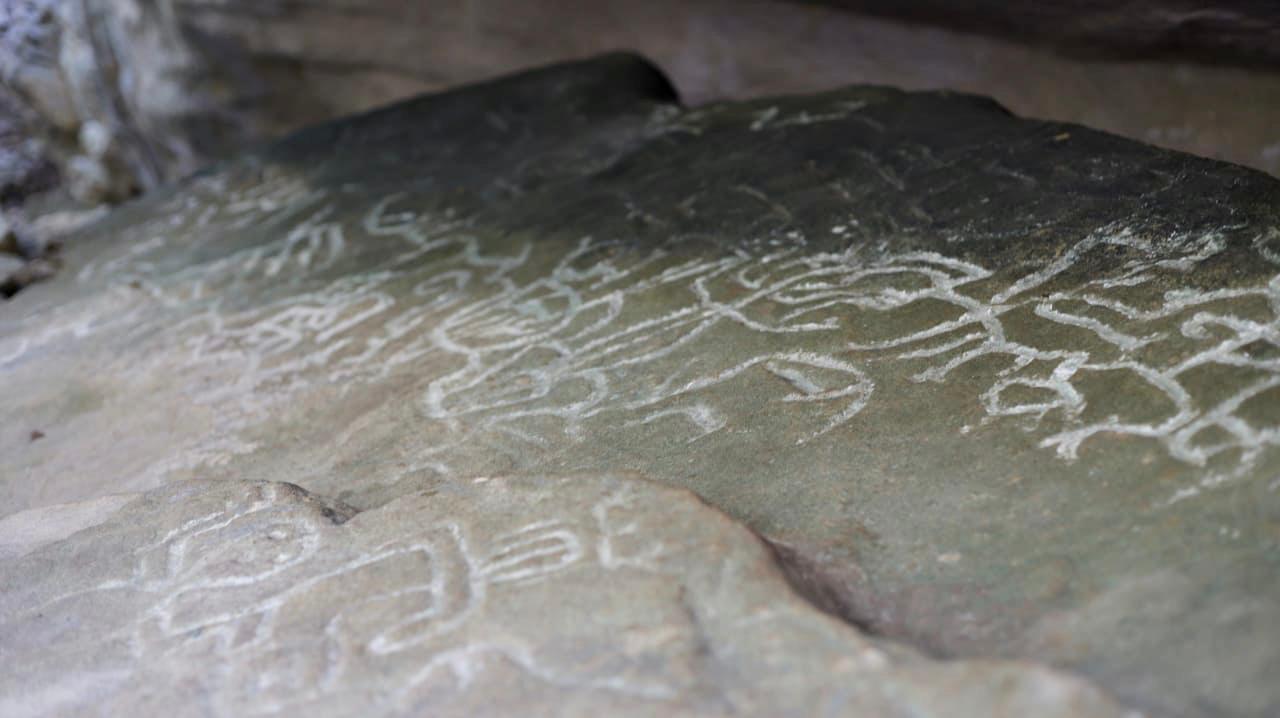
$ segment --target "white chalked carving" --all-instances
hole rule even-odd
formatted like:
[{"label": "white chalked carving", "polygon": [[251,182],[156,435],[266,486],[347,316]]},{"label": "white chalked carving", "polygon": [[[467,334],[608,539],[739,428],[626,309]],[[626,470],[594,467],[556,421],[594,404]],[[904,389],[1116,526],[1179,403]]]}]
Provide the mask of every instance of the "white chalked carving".
[{"label": "white chalked carving", "polygon": [[[804,406],[793,441],[801,445],[839,434],[876,405],[876,387],[890,380],[879,370],[890,362],[923,384],[948,382],[959,371],[984,371],[986,386],[972,398],[990,422],[1007,421],[1038,434],[1040,445],[1071,462],[1101,437],[1125,435],[1156,441],[1171,458],[1197,469],[1200,489],[1244,475],[1280,440],[1280,428],[1245,416],[1246,405],[1276,388],[1280,359],[1266,348],[1280,346],[1280,281],[1201,291],[1188,281],[1197,268],[1227,249],[1222,233],[1142,238],[1120,225],[1100,230],[1039,265],[993,269],[940,252],[893,252],[884,243],[833,253],[810,250],[797,230],[740,241],[733,250],[685,251],[682,237],[650,250],[590,236],[574,244],[492,241],[450,212],[419,213],[406,193],[384,196],[353,226],[335,218],[332,195],[265,169],[259,186],[232,191],[214,181],[171,207],[191,233],[234,226],[275,227],[277,237],[162,277],[154,274],[168,228],[154,222],[137,230],[157,237],[84,269],[83,279],[113,273],[139,281],[160,304],[201,306],[181,327],[193,368],[219,368],[235,380],[201,390],[195,400],[235,411],[233,424],[247,426],[296,392],[320,386],[349,386],[409,371],[425,385],[416,402],[435,442],[421,451],[420,464],[448,473],[453,451],[483,436],[536,449],[583,439],[601,427],[683,426],[692,447],[752,420],[731,398],[769,388],[765,401]],[[1126,377],[1124,386],[1164,397],[1159,416],[1098,415],[1089,380],[1104,374]],[[60,331],[90,332],[110,319],[79,313],[40,336],[0,347],[0,356],[13,363]],[[1227,397],[1201,398],[1185,378],[1205,368],[1223,371],[1237,390]],[[258,306],[238,303],[234,287],[284,281],[291,289]],[[733,188],[775,223],[787,223],[790,213],[757,188]],[[824,120],[765,108],[755,120],[755,129]],[[1252,247],[1263,261],[1276,262],[1277,229],[1260,230]],[[1084,270],[1105,251],[1125,257],[1094,276]],[[834,218],[832,232],[844,237],[860,218]],[[346,255],[364,252],[356,273],[342,273]],[[1041,339],[1052,333],[1083,338],[1072,346]],[[861,104],[832,108],[832,116],[859,116]],[[875,165],[886,184],[902,184],[891,168]],[[218,191],[233,199],[213,203]]]},{"label": "white chalked carving", "polygon": [[584,516],[537,516],[512,531],[489,535],[461,522],[435,520],[390,532],[373,523],[355,532],[325,519],[296,489],[263,483],[240,489],[131,551],[131,568],[116,578],[51,598],[26,610],[29,615],[72,613],[103,595],[128,593],[137,609],[133,622],[109,627],[103,641],[126,640],[134,662],[204,666],[201,677],[227,710],[274,714],[342,688],[352,665],[386,660],[414,670],[398,684],[396,700],[406,700],[442,677],[465,689],[496,660],[509,662],[538,680],[560,687],[588,687],[648,698],[670,698],[678,692],[648,668],[598,670],[590,661],[580,665],[543,660],[521,637],[467,626],[493,624],[526,592],[569,571],[659,571],[666,551],[639,526],[633,488],[623,485],[609,493]]}]

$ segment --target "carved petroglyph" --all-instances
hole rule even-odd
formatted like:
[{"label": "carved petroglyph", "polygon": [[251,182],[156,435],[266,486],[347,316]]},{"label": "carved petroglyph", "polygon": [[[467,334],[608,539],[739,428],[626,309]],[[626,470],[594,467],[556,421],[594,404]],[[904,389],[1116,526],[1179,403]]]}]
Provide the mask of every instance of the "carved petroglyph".
[{"label": "carved petroglyph", "polygon": [[[579,501],[570,489],[497,498],[506,482],[481,476],[635,470],[694,490],[770,537],[798,586],[857,623],[951,656],[1017,655],[1075,668],[1158,713],[1261,715],[1277,704],[1270,624],[1280,430],[1277,227],[1273,179],[1092,133],[1018,119],[979,99],[870,89],[683,109],[653,101],[651,74],[635,98],[623,82],[591,80],[581,93],[551,70],[318,127],[234,159],[105,217],[91,241],[68,242],[66,274],[9,302],[0,314],[0,352],[9,412],[0,485],[7,510],[195,479],[286,479],[371,510],[340,523],[316,509],[285,510],[189,497],[193,511],[122,538],[92,534],[104,550],[82,560],[53,545],[2,591],[0,714],[20,714],[14,695],[53,714],[93,713],[54,699],[114,695],[98,713],[162,714],[166,701],[140,705],[125,696],[214,696],[181,704],[195,714],[355,713],[372,704],[411,715],[565,712],[670,714],[668,699],[694,714],[919,714],[884,693],[898,656],[886,646],[822,652],[851,635],[786,594],[746,599],[770,563],[734,563],[738,542],[706,530],[723,516],[682,523],[670,494],[644,512],[645,491],[604,490]],[[986,672],[969,681],[920,680],[894,696],[942,695],[937,714],[961,704],[957,689],[994,685]],[[1094,598],[1159,571],[1179,590],[1106,602]],[[697,556],[702,584],[679,578]],[[424,505],[398,501],[431,491]]]},{"label": "carved petroglyph", "polygon": [[[363,272],[250,309],[227,309],[235,295],[216,296],[180,326],[195,365],[223,365],[234,370],[235,380],[200,394],[200,402],[239,401],[241,410],[257,410],[314,382],[372,381],[432,356],[463,365],[430,383],[422,400],[423,414],[456,430],[466,421],[474,428],[545,443],[518,425],[531,417],[552,417],[563,423],[564,436],[580,437],[584,424],[610,413],[641,424],[682,416],[703,436],[726,426],[724,413],[701,394],[750,372],[772,376],[790,388],[778,400],[830,407],[825,417],[797,441],[809,441],[845,423],[866,404],[874,385],[860,368],[831,355],[801,349],[765,352],[698,374],[685,370],[671,373],[655,387],[617,402],[618,377],[697,351],[697,343],[722,324],[762,334],[794,334],[833,329],[836,324],[795,323],[754,316],[757,305],[805,277],[755,277],[749,254],[718,261],[690,261],[664,249],[612,262],[599,260],[618,247],[585,239],[549,268],[549,276],[526,280],[532,248],[527,243],[508,253],[486,252],[477,238],[454,231],[424,230],[430,223],[408,212],[386,215],[391,198],[377,204],[362,224],[371,235],[404,238],[409,252],[394,258],[383,271]],[[308,254],[294,252],[300,236],[315,237],[315,227],[305,222],[283,239],[215,262],[184,286],[181,273],[170,279],[167,294],[192,298],[204,296],[211,277],[238,265],[240,275],[216,283],[231,287],[266,267],[309,268]],[[586,392],[565,405],[554,405],[556,393],[569,387]],[[342,237],[341,227],[326,227],[324,237]],[[718,292],[749,293],[729,300],[717,296]],[[413,299],[406,307],[404,288]]]},{"label": "carved petroglyph", "polygon": [[[24,651],[41,651],[41,671],[0,678],[7,715],[45,715],[67,710],[120,711],[161,702],[181,714],[272,715],[304,710],[332,716],[373,709],[390,714],[470,715],[472,699],[492,700],[496,688],[517,679],[527,687],[520,710],[537,712],[569,701],[643,714],[674,709],[715,714],[754,710],[790,712],[828,703],[827,688],[868,680],[866,691],[835,701],[846,708],[918,710],[927,705],[927,692],[906,697],[903,687],[932,680],[929,671],[949,671],[897,649],[891,657],[858,634],[813,610],[790,593],[754,537],[685,494],[634,478],[586,477],[476,482],[450,499],[411,496],[354,518],[287,485],[235,482],[179,483],[127,506],[105,524],[11,561],[45,561],[58,554],[53,572],[0,599],[0,630],[24,638],[6,649],[22,674]],[[1091,715],[1113,715],[1095,692],[1073,681],[1021,668],[1004,668],[1019,685],[1065,691],[1038,706],[1051,712],[1084,708]],[[95,656],[97,675],[108,677],[93,693],[59,694],[59,666],[73,666],[85,655]],[[751,666],[764,657],[810,664],[801,688]],[[109,550],[113,559],[95,563],[106,581],[73,574],[68,565]],[[1003,680],[992,705],[1023,705]],[[71,623],[75,636],[44,644],[38,638]]]},{"label": "carved petroglyph", "polygon": [[[101,592],[130,591],[145,607],[131,630],[135,659],[143,661],[186,655],[193,650],[231,664],[227,670],[256,685],[244,695],[288,693],[292,703],[337,685],[353,652],[380,658],[426,647],[432,651],[423,668],[399,687],[402,694],[411,693],[415,685],[447,667],[464,687],[476,678],[476,667],[493,654],[511,658],[540,678],[570,687],[574,682],[531,659],[522,643],[470,642],[455,635],[495,591],[519,591],[590,559],[609,570],[644,567],[658,554],[650,545],[633,557],[611,544],[611,514],[627,513],[629,490],[624,487],[603,497],[591,513],[599,522],[599,539],[583,534],[592,527],[556,518],[536,520],[510,532],[481,537],[479,549],[473,549],[466,536],[471,530],[453,521],[408,528],[407,534],[373,545],[354,557],[333,534],[340,532],[307,506],[295,504],[274,485],[256,485],[226,501],[221,509],[185,520],[158,540],[133,549],[136,562],[130,575],[40,603],[37,610],[55,612],[72,600]],[[315,606],[302,606],[318,597],[330,602],[354,586],[366,588],[363,596],[347,595],[326,608],[326,615],[307,617],[312,635],[298,635],[297,617],[315,613]],[[651,685],[637,690],[639,694],[670,697],[674,690]],[[269,712],[286,706],[279,700],[269,700],[254,709]],[[638,533],[633,519],[616,531],[621,535]],[[625,681],[604,681],[620,691],[629,688]],[[587,551],[593,543],[603,554],[590,558]],[[257,665],[270,666],[264,675]]]},{"label": "carved petroglyph", "polygon": [[[929,280],[929,287],[886,294],[883,309],[907,308],[916,303],[938,302],[952,310],[938,313],[941,319],[918,331],[873,342],[849,344],[855,350],[892,352],[898,360],[921,360],[927,365],[913,376],[917,382],[942,382],[963,366],[994,357],[1009,361],[980,399],[989,419],[1029,416],[1037,424],[1054,414],[1060,426],[1039,442],[1066,460],[1075,459],[1085,441],[1104,433],[1157,439],[1173,458],[1194,466],[1206,467],[1216,455],[1234,452],[1235,461],[1208,472],[1199,482],[1205,487],[1248,472],[1265,449],[1280,444],[1280,426],[1253,424],[1236,413],[1242,404],[1280,384],[1280,364],[1269,349],[1280,348],[1280,274],[1262,286],[1214,290],[1168,289],[1143,305],[1130,302],[1136,288],[1188,272],[1225,248],[1218,235],[1173,239],[1160,248],[1123,230],[1109,229],[1085,239],[1044,268],[1024,276],[985,299],[964,289],[987,281],[991,275],[980,267],[936,256],[919,255],[914,275]],[[1099,418],[1084,417],[1092,398],[1080,386],[1090,373],[1119,372],[1158,392],[1167,402],[1159,416],[1142,422],[1117,413]],[[1107,276],[1074,281],[1069,288],[1059,289],[1053,283],[1089,254],[1107,247],[1121,247],[1138,255]],[[1085,331],[1092,341],[1074,346],[1045,347],[1011,337],[1009,327],[1042,320]],[[1196,369],[1211,366],[1227,370],[1223,381],[1239,385],[1227,397],[1200,399],[1182,379]],[[1200,443],[1195,438],[1213,427],[1222,431],[1215,443]],[[1019,399],[1010,397],[1020,389],[1034,389],[1035,395]],[[1147,409],[1135,400],[1134,410]]]},{"label": "carved petroglyph", "polygon": [[[559,440],[580,440],[597,427],[682,424],[694,444],[727,428],[748,425],[760,406],[738,408],[718,390],[732,386],[780,387],[764,401],[811,407],[794,440],[804,445],[840,429],[876,403],[874,395],[886,366],[901,365],[919,383],[944,383],[959,370],[986,371],[989,384],[972,399],[990,421],[1011,421],[1040,435],[1039,444],[1069,462],[1102,436],[1132,436],[1157,441],[1170,457],[1200,471],[1196,483],[1178,488],[1180,498],[1248,472],[1268,448],[1280,445],[1280,427],[1242,416],[1241,407],[1280,386],[1280,361],[1263,348],[1280,344],[1279,281],[1219,290],[1178,289],[1185,276],[1226,249],[1221,234],[1143,238],[1119,225],[1100,230],[1037,267],[996,271],[936,252],[892,252],[880,246],[833,253],[812,252],[795,230],[787,241],[742,242],[737,250],[712,257],[681,249],[680,241],[647,251],[589,237],[573,245],[487,240],[451,214],[418,214],[405,194],[391,194],[374,203],[355,226],[343,226],[321,194],[279,177],[217,206],[217,221],[197,203],[186,207],[187,221],[277,225],[279,238],[176,273],[157,291],[177,302],[204,299],[204,308],[180,325],[193,366],[220,366],[235,378],[198,394],[204,403],[234,403],[243,417],[263,416],[269,407],[301,389],[376,381],[410,369],[426,383],[417,405],[437,444],[424,450],[422,462],[448,474],[452,450],[481,433],[537,450]],[[1090,394],[1090,378],[1122,375],[1134,386],[1159,393],[1164,403],[1096,415],[1106,402]],[[290,278],[305,287],[262,305],[242,307],[225,288]],[[135,245],[109,269],[148,281],[158,243]],[[1227,397],[1200,397],[1184,378],[1204,369],[1220,370],[1239,388]],[[354,274],[318,280],[351,252],[353,232],[369,237],[356,243],[379,258]],[[1265,260],[1272,242],[1264,231],[1254,244]],[[782,120],[766,109],[757,122],[762,128]],[[1106,252],[1124,256],[1118,264],[1097,264]],[[750,195],[767,213],[772,202],[757,191]],[[727,342],[741,353],[706,350]],[[837,234],[857,218],[832,226]]]},{"label": "carved petroglyph", "polygon": [[[614,487],[575,504],[568,489],[471,506],[474,495],[501,496],[505,475],[635,470],[702,495],[770,537],[798,586],[857,623],[949,656],[1017,655],[1073,667],[1156,711],[1256,716],[1277,705],[1270,624],[1280,432],[1280,240],[1272,179],[1089,132],[1018,119],[979,99],[869,88],[682,110],[648,71],[635,98],[621,81],[566,82],[563,67],[336,122],[253,151],[104,217],[90,241],[69,241],[63,277],[17,296],[0,311],[0,356],[10,431],[0,432],[2,512],[194,479],[284,479],[371,510],[343,522],[315,507],[284,510],[250,497],[189,498],[191,511],[116,540],[94,528],[104,550],[82,560],[53,546],[0,592],[0,603],[52,617],[5,612],[0,647],[13,674],[0,676],[0,715],[29,684],[49,713],[85,713],[48,701],[202,685],[213,698],[192,713],[358,713],[361,705],[390,705],[408,715],[488,713],[515,700],[605,715],[675,695],[695,714],[791,714],[790,706],[877,696],[891,649],[802,666],[845,630],[784,597],[708,611],[704,595],[731,604],[769,564],[734,569],[732,541],[678,524],[668,505],[641,513],[646,493]],[[1151,602],[1092,600],[1154,571],[1185,585],[1141,631],[1123,631]],[[791,682],[805,701],[780,708],[759,698]],[[701,590],[676,580],[693,556],[707,565]],[[100,713],[165,712],[121,698]],[[887,698],[861,715],[912,714]],[[49,664],[67,683],[36,680]],[[1209,627],[1189,641],[1188,620]]]}]

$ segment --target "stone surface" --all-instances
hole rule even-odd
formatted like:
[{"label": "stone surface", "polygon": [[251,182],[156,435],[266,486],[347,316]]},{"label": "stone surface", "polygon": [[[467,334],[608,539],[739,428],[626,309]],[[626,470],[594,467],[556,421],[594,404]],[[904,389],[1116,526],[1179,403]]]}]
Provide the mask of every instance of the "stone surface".
[{"label": "stone surface", "polygon": [[46,212],[30,220],[22,210],[13,210],[8,216],[0,215],[0,298],[8,299],[26,287],[54,276],[61,265],[59,255],[64,239],[78,229],[104,216],[108,209],[105,205],[92,209],[68,209]]},{"label": "stone surface", "polygon": [[1127,56],[1195,56],[1215,62],[1232,62],[1274,67],[1280,64],[1280,7],[1267,0],[1134,0],[1111,2],[1104,0],[1062,0],[1044,3],[1011,3],[1000,0],[980,0],[958,3],[944,0],[816,0],[821,3],[916,22],[924,22],[976,32],[1000,34],[1024,40],[1036,40],[1070,52]]},{"label": "stone surface", "polygon": [[[479,479],[404,498],[357,515],[286,484],[231,481],[181,483],[128,502],[23,512],[29,523],[94,526],[0,562],[0,575],[28,577],[0,595],[0,654],[9,668],[0,679],[0,710],[5,716],[154,714],[206,715],[616,715],[1121,716],[1123,712],[1082,681],[1028,666],[992,661],[935,662],[894,645],[879,645],[794,595],[758,538],[687,493],[629,477],[580,476],[551,479]],[[18,527],[0,522],[0,543]]]},{"label": "stone surface", "polygon": [[793,583],[815,604],[868,630],[944,655],[1034,660],[1085,675],[1130,706],[1169,716],[1267,716],[1279,709],[1280,415],[1280,183],[1254,171],[1171,153],[1071,125],[1024,121],[977,97],[872,88],[681,110],[664,78],[636,60],[612,56],[437,95],[300,132],[121,209],[83,231],[98,242],[68,242],[69,272],[20,294],[0,311],[0,378],[5,396],[0,493],[7,512],[171,485],[185,479],[285,481],[365,511],[426,490],[444,494],[483,476],[638,474],[691,490],[768,539]]},{"label": "stone surface", "polygon": [[22,259],[20,257],[8,254],[0,253],[0,278],[9,276],[11,274],[18,271],[27,263]]},{"label": "stone surface", "polygon": [[[947,88],[993,96],[1022,115],[1079,122],[1154,143],[1280,173],[1280,80],[1275,58],[1228,44],[1178,45],[1179,39],[1244,37],[1255,50],[1275,47],[1268,3],[1215,3],[1219,11],[1207,12],[1179,0],[1148,0],[1138,3],[1023,3],[853,2],[910,21],[931,20],[977,32],[998,31],[1034,45],[914,25],[806,3],[727,0],[522,0],[299,0],[265,3],[260,0],[114,0],[110,2],[9,1],[0,6],[0,83],[16,90],[32,114],[44,119],[52,156],[85,201],[118,200],[265,137],[430,90],[484,79],[519,68],[624,48],[641,51],[664,67],[689,102],[825,90],[857,82],[919,89]],[[1092,46],[1127,50],[1124,61],[1098,61],[1058,56],[1047,45],[1077,38]],[[85,141],[85,125],[103,128],[111,148],[106,162],[87,164],[95,143]],[[1169,61],[1150,60],[1152,49],[1175,56]],[[1259,68],[1223,66],[1237,60],[1255,62]],[[1197,51],[1205,63],[1184,62]]]},{"label": "stone surface", "polygon": [[12,223],[5,215],[0,214],[0,253],[18,256],[20,252],[16,234],[14,233]]},{"label": "stone surface", "polygon": [[41,144],[33,135],[32,126],[39,124],[40,118],[32,109],[26,108],[23,99],[15,96],[0,84],[0,207],[7,208],[26,199],[29,195],[43,191],[55,185],[58,180],[56,168],[43,151]]},{"label": "stone surface", "polygon": [[58,267],[57,261],[40,258],[14,262],[11,258],[5,257],[3,263],[0,263],[0,297],[8,299],[32,284],[48,280],[56,274]]}]

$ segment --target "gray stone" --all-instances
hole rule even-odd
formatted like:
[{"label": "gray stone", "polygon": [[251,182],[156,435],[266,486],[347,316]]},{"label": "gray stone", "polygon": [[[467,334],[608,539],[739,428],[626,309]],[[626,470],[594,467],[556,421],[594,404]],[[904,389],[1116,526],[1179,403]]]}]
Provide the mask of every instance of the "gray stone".
[{"label": "gray stone", "polygon": [[[295,0],[263,6],[262,0],[197,0],[85,2],[11,0],[0,5],[0,82],[18,92],[30,112],[41,118],[63,174],[84,124],[105,127],[114,139],[109,163],[113,196],[122,199],[165,178],[174,179],[253,142],[326,119],[519,68],[629,47],[657,60],[691,103],[821,90],[857,83],[953,89],[993,96],[1024,115],[1079,122],[1154,143],[1280,173],[1275,131],[1280,100],[1280,75],[1227,65],[1231,60],[1275,65],[1274,10],[1255,0],[1242,0],[1208,13],[1189,0],[1141,0],[1116,8],[1098,1],[1038,3],[845,0],[845,4],[912,21],[934,20],[963,34],[808,3],[662,0],[525,0],[521,2],[443,2],[428,0]],[[1128,61],[1086,61],[1050,52],[1053,39],[1124,52]],[[1133,61],[1155,51],[1202,63]],[[1037,47],[968,32],[998,32],[1022,40],[1039,35]]]},{"label": "gray stone", "polygon": [[89,157],[98,160],[103,160],[109,157],[116,143],[116,139],[113,135],[111,130],[101,123],[94,120],[88,120],[81,125],[78,135],[79,145]]},{"label": "gray stone", "polygon": [[1117,57],[1196,57],[1215,61],[1273,68],[1280,64],[1280,6],[1255,0],[1216,0],[1210,4],[1193,0],[1133,0],[1123,3],[1100,3],[1093,0],[1060,0],[1050,3],[1010,3],[999,0],[974,0],[962,3],[934,0],[817,0],[824,4],[915,22],[941,25],[971,32],[1005,35],[1022,42],[1037,42],[1076,54]]},{"label": "gray stone", "polygon": [[81,228],[105,216],[109,209],[108,205],[99,205],[91,208],[77,209],[65,209],[46,212],[30,220],[30,232],[37,237],[40,244],[40,253],[47,253],[55,245]]},{"label": "gray stone", "polygon": [[64,239],[79,229],[103,217],[109,209],[106,205],[100,205],[91,209],[66,209],[50,211],[30,219],[20,210],[14,211],[9,219],[0,215],[0,297],[8,298],[35,282],[46,280],[55,275],[61,264],[59,256]]},{"label": "gray stone", "polygon": [[68,161],[66,171],[66,180],[68,192],[78,201],[89,205],[100,204],[112,198],[112,178],[105,165],[100,161],[86,155],[76,155]]},{"label": "gray stone", "polygon": [[615,57],[532,72],[312,128],[208,170],[82,230],[100,241],[68,243],[69,272],[20,294],[0,312],[0,366],[6,431],[0,433],[0,498],[11,511],[166,486],[187,479],[283,481],[368,512],[426,490],[445,496],[483,476],[639,474],[687,488],[765,537],[804,596],[850,623],[941,655],[1038,661],[1088,677],[1130,706],[1169,716],[1268,716],[1280,709],[1280,572],[1280,458],[1280,183],[1257,172],[1151,148],[1076,126],[1022,120],[977,97],[871,88],[681,110],[664,78],[633,58]]},{"label": "gray stone", "polygon": [[7,559],[23,556],[41,547],[67,538],[79,531],[105,522],[119,509],[133,499],[134,495],[114,494],[83,502],[47,506],[10,515],[0,520],[0,559]]},{"label": "gray stone", "polygon": [[46,155],[44,143],[34,136],[33,127],[39,126],[41,120],[32,110],[24,107],[24,102],[0,85],[0,202],[6,214],[16,205],[31,195],[46,191],[57,183],[58,175],[55,167]]},{"label": "gray stone", "polygon": [[6,277],[20,270],[26,263],[26,261],[17,256],[6,253],[0,253],[0,278]]},{"label": "gray stone", "polygon": [[11,221],[4,214],[0,214],[0,253],[17,255],[19,251],[16,236],[13,230]]},{"label": "gray stone", "polygon": [[54,276],[57,272],[57,262],[41,258],[14,261],[6,256],[0,266],[0,297],[7,299],[33,284],[47,280]]},{"label": "gray stone", "polygon": [[1123,712],[1084,682],[1031,666],[989,661],[935,662],[893,645],[879,645],[793,594],[764,544],[739,525],[689,494],[631,477],[580,477],[527,479],[482,478],[398,500],[364,514],[322,501],[291,485],[232,481],[178,484],[135,499],[110,497],[114,504],[32,510],[0,523],[0,544],[26,524],[93,525],[62,540],[31,547],[0,565],[2,574],[25,577],[0,597],[6,671],[0,679],[0,709],[6,716],[155,714],[203,716],[290,715],[612,715],[1123,716]]}]

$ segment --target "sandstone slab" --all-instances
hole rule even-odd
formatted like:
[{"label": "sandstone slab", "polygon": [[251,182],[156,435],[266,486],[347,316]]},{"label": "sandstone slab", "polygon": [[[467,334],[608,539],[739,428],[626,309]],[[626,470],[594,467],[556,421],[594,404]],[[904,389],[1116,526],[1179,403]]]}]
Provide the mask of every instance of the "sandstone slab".
[{"label": "sandstone slab", "polygon": [[155,714],[205,715],[635,715],[1116,716],[1124,713],[1083,682],[1030,666],[988,661],[938,663],[898,647],[877,644],[793,594],[762,541],[690,494],[629,477],[588,476],[532,479],[478,479],[437,492],[405,497],[360,515],[283,483],[184,482],[140,496],[68,538],[0,562],[0,573],[27,577],[0,597],[2,711],[6,716]]},{"label": "sandstone slab", "polygon": [[981,98],[871,88],[681,110],[663,77],[635,59],[615,57],[549,69],[418,100],[300,132],[118,211],[84,231],[97,242],[72,242],[67,275],[22,293],[0,313],[0,377],[6,399],[0,494],[8,511],[206,479],[284,481],[363,510],[496,475],[597,475],[626,470],[690,490],[766,537],[805,596],[850,622],[942,655],[1032,659],[1084,674],[1130,705],[1160,714],[1266,716],[1280,708],[1280,602],[1280,411],[1280,183],[1259,173],[1140,145],[1076,126],[1020,120]]}]

